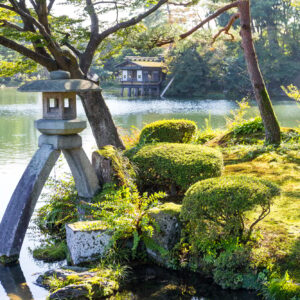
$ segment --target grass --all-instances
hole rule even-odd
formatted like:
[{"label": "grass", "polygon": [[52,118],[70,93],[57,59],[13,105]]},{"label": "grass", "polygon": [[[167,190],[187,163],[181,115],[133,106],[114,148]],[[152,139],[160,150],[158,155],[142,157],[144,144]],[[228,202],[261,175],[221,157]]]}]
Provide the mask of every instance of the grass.
[{"label": "grass", "polygon": [[[259,247],[254,255],[257,255],[258,260],[264,260],[278,268],[278,272],[283,276],[287,270],[293,281],[300,283],[300,177],[300,144],[284,144],[277,148],[267,147],[262,145],[250,146],[234,146],[221,149],[224,155],[225,175],[240,174],[244,174],[251,175],[270,180],[278,184],[281,188],[281,196],[276,198],[271,208],[271,213],[264,220],[259,223],[258,227],[262,236],[259,242]],[[254,217],[255,211],[248,216],[250,219]]]},{"label": "grass", "polygon": [[43,245],[40,247],[33,250],[33,256],[35,259],[42,260],[46,262],[53,262],[62,260],[66,259],[67,255],[67,246],[65,242],[64,241],[59,243],[47,245]]}]

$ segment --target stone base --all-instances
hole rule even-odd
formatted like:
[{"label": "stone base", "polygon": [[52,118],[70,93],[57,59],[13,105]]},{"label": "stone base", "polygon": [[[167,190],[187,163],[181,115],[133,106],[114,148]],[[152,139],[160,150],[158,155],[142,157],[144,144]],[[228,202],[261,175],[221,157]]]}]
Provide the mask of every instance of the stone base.
[{"label": "stone base", "polygon": [[71,135],[45,135],[43,134],[39,137],[38,144],[40,148],[43,144],[53,145],[53,149],[58,150],[71,149],[80,148],[82,145],[82,139],[79,135],[75,134]]},{"label": "stone base", "polygon": [[66,232],[67,242],[68,248],[70,253],[71,263],[75,265],[83,262],[87,262],[95,260],[100,258],[105,254],[106,248],[111,240],[111,235],[106,233],[106,227],[99,221],[85,221],[81,222],[78,222],[66,225]]}]

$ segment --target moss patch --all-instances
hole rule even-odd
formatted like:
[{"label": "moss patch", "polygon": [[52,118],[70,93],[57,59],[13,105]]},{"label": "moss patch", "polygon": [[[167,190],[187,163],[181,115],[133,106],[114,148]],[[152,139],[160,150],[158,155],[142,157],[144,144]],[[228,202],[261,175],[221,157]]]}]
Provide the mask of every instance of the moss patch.
[{"label": "moss patch", "polygon": [[185,191],[192,184],[200,180],[208,178],[221,176],[223,167],[222,155],[218,150],[198,145],[168,143],[159,143],[157,144],[144,146],[140,149],[131,158],[138,168],[138,176],[139,184],[142,189],[146,189],[149,187],[163,188],[164,190],[169,189],[171,185],[175,185],[180,191]]},{"label": "moss patch", "polygon": [[162,120],[158,121],[148,124],[142,129],[139,142],[143,144],[146,143],[158,142],[181,143],[186,143],[190,142],[197,129],[197,124],[193,121],[181,119],[179,120]]},{"label": "moss patch", "polygon": [[173,203],[172,202],[168,202],[163,204],[158,207],[151,209],[150,213],[156,215],[154,214],[164,213],[173,216],[178,216],[180,213],[182,205]]},{"label": "moss patch", "polygon": [[[282,275],[282,277],[287,270],[294,281],[300,282],[300,271],[299,267],[300,261],[300,175],[300,144],[284,144],[277,148],[267,148],[263,146],[236,146],[223,149],[225,168],[225,175],[239,174],[254,175],[258,177],[270,180],[276,183],[280,186],[282,192],[281,196],[276,198],[271,208],[271,214],[259,223],[258,227],[263,237],[259,242],[259,249],[255,249],[256,260],[263,262],[268,262],[279,268]],[[257,211],[252,211],[248,216],[250,221],[256,217]],[[247,161],[243,160],[247,157]]]},{"label": "moss patch", "polygon": [[96,221],[81,221],[70,224],[67,225],[73,230],[76,231],[92,231],[101,230],[105,230],[107,229],[107,225],[105,225],[102,221],[98,220]]}]

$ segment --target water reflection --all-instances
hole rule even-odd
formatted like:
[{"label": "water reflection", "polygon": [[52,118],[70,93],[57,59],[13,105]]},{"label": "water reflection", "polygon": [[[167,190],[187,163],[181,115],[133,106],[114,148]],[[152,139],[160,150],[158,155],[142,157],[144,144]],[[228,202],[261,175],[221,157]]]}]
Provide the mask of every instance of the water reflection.
[{"label": "water reflection", "polygon": [[17,265],[9,266],[4,266],[0,265],[0,281],[6,293],[10,300],[32,300],[34,299],[32,294],[27,284],[21,268],[19,264],[15,264]]}]

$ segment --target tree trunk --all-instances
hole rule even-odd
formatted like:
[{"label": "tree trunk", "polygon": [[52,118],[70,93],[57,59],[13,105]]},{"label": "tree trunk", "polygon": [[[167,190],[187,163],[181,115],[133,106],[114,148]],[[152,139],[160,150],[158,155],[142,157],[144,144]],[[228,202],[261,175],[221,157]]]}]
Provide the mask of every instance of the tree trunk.
[{"label": "tree trunk", "polygon": [[241,0],[238,6],[240,15],[241,29],[240,34],[242,38],[242,45],[244,52],[246,62],[248,71],[254,92],[255,96],[265,129],[266,137],[266,142],[272,144],[280,144],[281,137],[280,136],[280,127],[273,109],[271,101],[263,79],[262,75],[260,71],[256,54],[253,42],[252,37],[250,22],[250,5],[249,0]]},{"label": "tree trunk", "polygon": [[102,95],[101,91],[90,91],[78,93],[82,101],[84,109],[91,127],[98,149],[106,145],[112,145],[116,147],[121,149],[125,149],[123,143],[118,134],[117,129],[112,119],[112,117]]}]

